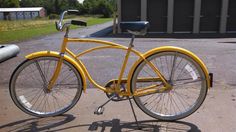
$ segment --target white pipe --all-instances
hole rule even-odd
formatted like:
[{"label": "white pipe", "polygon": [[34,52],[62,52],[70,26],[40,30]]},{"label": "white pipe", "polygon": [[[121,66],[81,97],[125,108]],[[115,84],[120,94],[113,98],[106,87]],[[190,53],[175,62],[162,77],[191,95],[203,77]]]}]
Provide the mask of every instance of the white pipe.
[{"label": "white pipe", "polygon": [[17,55],[20,51],[20,48],[16,45],[0,45],[0,62],[2,62],[10,58],[17,56]]}]

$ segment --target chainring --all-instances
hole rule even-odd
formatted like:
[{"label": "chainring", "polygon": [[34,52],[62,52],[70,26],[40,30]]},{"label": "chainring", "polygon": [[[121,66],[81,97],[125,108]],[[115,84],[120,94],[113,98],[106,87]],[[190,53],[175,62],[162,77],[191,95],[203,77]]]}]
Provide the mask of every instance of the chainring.
[{"label": "chainring", "polygon": [[[129,98],[125,96],[121,96],[114,92],[115,93],[106,93],[107,97],[110,98],[113,96],[116,96],[111,99],[111,100],[116,102],[126,100]],[[114,83],[115,82],[111,81],[109,82],[104,86],[108,89],[111,88],[109,89],[114,89],[115,88]],[[122,90],[120,91],[125,91],[125,83],[121,83],[120,89]]]}]

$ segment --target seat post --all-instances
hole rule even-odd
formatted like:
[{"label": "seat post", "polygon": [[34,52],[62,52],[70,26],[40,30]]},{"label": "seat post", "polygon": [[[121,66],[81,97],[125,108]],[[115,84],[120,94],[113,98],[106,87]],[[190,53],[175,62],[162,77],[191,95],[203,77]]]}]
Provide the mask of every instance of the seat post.
[{"label": "seat post", "polygon": [[130,48],[134,47],[133,43],[135,38],[135,35],[133,33],[132,36],[129,46]]}]

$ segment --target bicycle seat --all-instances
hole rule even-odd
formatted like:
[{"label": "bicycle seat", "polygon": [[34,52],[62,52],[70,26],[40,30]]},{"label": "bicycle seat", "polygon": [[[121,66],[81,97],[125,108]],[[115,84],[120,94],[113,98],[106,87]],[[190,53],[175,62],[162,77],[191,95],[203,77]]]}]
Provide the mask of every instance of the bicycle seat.
[{"label": "bicycle seat", "polygon": [[149,26],[149,22],[147,21],[129,21],[125,22],[121,22],[120,24],[120,28],[123,30],[126,30],[132,34],[137,35],[144,35],[146,34],[146,30]]}]

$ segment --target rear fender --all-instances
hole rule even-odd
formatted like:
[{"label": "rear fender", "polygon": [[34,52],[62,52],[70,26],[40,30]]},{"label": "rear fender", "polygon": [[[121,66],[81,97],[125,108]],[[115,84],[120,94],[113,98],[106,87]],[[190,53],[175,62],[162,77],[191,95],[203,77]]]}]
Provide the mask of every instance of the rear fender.
[{"label": "rear fender", "polygon": [[[202,68],[206,78],[208,88],[210,88],[212,86],[211,83],[212,80],[210,76],[209,77],[209,73],[206,66],[200,58],[198,57],[193,53],[192,52],[182,48],[171,46],[162,46],[164,47],[160,47],[152,49],[143,54],[134,64],[131,69],[128,75],[128,79],[127,84],[128,89],[131,90],[130,88],[131,84],[131,78],[133,75],[136,68],[143,60],[145,57],[145,59],[155,53],[162,52],[170,51],[179,52],[188,56],[189,56],[195,60],[193,61],[196,61],[200,66]],[[131,92],[130,90],[129,92]]]}]

